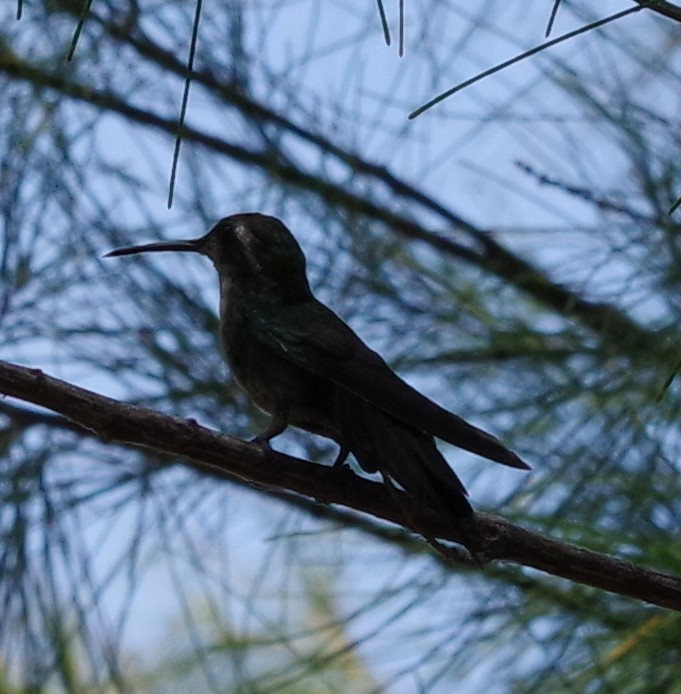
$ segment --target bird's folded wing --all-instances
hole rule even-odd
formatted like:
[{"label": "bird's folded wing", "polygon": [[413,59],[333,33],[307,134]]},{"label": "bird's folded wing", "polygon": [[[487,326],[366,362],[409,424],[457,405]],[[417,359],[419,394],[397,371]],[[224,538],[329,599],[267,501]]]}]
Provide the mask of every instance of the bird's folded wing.
[{"label": "bird's folded wing", "polygon": [[492,435],[472,425],[428,399],[397,376],[377,353],[369,349],[353,331],[334,313],[318,301],[278,311],[276,319],[260,321],[251,325],[252,333],[265,345],[298,366],[330,380],[406,424],[489,459],[518,469],[529,469],[528,465]]}]

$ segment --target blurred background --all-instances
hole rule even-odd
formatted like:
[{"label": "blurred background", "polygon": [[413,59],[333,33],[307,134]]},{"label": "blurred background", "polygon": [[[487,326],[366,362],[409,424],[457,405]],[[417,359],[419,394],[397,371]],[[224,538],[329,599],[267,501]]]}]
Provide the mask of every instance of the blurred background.
[{"label": "blurred background", "polygon": [[[90,389],[248,439],[266,419],[237,388],[219,354],[216,275],[205,258],[166,254],[102,260],[103,253],[119,245],[200,236],[225,215],[256,210],[282,217],[304,247],[313,289],[406,379],[448,408],[498,435],[534,467],[530,474],[507,470],[444,445],[442,450],[468,487],[475,506],[532,529],[665,571],[680,573],[680,414],[681,213],[667,214],[681,193],[681,25],[646,9],[579,36],[470,86],[412,121],[407,115],[439,93],[543,41],[553,2],[412,0],[404,5],[404,56],[399,56],[399,6],[384,4],[392,43],[386,46],[377,3],[267,0],[203,3],[190,2],[95,0],[80,27],[81,1],[35,0],[0,7],[0,358],[33,367]],[[339,519],[321,506],[315,514],[247,487],[203,477],[166,456],[101,443],[58,417],[6,398],[0,401],[0,690],[4,692],[464,692],[681,692],[678,615],[508,564],[475,570],[443,565],[417,538],[370,518]],[[551,35],[556,36],[637,4],[563,1]],[[329,441],[292,429],[274,447],[329,465],[336,453]],[[184,127],[178,128],[188,61],[196,47]],[[172,207],[167,206],[177,134],[182,135]]]}]

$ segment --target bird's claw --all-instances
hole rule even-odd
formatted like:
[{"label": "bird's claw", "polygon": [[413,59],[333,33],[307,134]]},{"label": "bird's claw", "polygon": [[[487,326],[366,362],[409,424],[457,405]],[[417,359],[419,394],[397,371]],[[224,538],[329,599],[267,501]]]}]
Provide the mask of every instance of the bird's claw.
[{"label": "bird's claw", "polygon": [[262,435],[258,435],[249,440],[249,443],[254,444],[260,448],[264,455],[267,460],[272,459],[276,453],[272,447],[270,442],[270,438],[266,436]]},{"label": "bird's claw", "polygon": [[257,445],[268,450],[272,450],[270,439],[268,436],[261,434],[252,438],[249,442]]},{"label": "bird's claw", "polygon": [[349,454],[349,450],[342,446],[341,447],[336,458],[333,463],[332,466],[333,469],[338,469],[342,467],[345,463]]}]

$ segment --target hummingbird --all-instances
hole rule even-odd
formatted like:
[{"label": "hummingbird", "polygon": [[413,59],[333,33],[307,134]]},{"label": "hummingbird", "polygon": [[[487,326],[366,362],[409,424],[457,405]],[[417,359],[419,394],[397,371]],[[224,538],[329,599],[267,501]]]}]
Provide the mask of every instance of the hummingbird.
[{"label": "hummingbird", "polygon": [[156,242],[112,250],[105,257],[164,251],[194,252],[209,257],[218,273],[220,286],[220,326],[222,351],[234,377],[258,407],[270,415],[268,426],[255,440],[267,446],[290,425],[334,440],[340,447],[334,466],[341,466],[351,452],[361,468],[369,473],[380,473],[389,489],[396,483],[417,502],[445,512],[454,522],[474,516],[466,489],[436,446],[434,436],[472,453],[513,468],[528,470],[529,466],[493,436],[440,406],[403,381],[335,312],[315,298],[308,282],[304,252],[288,228],[277,218],[257,213],[243,213],[222,218],[205,236],[190,240]]}]

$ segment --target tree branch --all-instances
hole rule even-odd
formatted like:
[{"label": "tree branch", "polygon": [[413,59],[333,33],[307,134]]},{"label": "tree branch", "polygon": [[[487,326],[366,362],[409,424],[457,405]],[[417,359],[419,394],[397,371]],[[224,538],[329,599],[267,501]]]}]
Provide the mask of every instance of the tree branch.
[{"label": "tree branch", "polygon": [[[185,459],[187,464],[198,471],[227,479],[237,480],[257,489],[264,489],[285,497],[292,493],[314,499],[324,504],[338,504],[408,528],[425,536],[457,541],[461,539],[446,518],[435,516],[433,512],[420,506],[405,493],[390,493],[384,485],[362,479],[346,469],[337,470],[279,453],[269,453],[259,446],[201,427],[193,421],[166,416],[145,408],[124,404],[51,377],[36,369],[31,369],[0,361],[0,392],[12,397],[57,412],[90,431],[102,441],[141,446]],[[613,557],[539,535],[492,516],[478,514],[477,523],[482,549],[479,556],[485,560],[504,560],[653,604],[681,611],[681,578],[637,566]]]},{"label": "tree branch", "polygon": [[[365,196],[346,189],[313,173],[272,156],[270,151],[250,149],[242,144],[211,135],[185,124],[182,133],[184,139],[226,156],[244,165],[256,167],[284,185],[307,191],[339,208],[358,213],[381,223],[392,232],[405,238],[423,242],[440,252],[478,267],[529,295],[546,307],[567,318],[581,323],[597,334],[605,346],[617,353],[636,356],[653,355],[656,363],[676,359],[677,349],[671,342],[662,339],[659,333],[649,330],[614,305],[586,299],[570,288],[555,282],[536,264],[519,256],[494,238],[494,231],[482,229],[432,201],[428,202],[425,196],[388,174],[376,176],[376,170],[353,155],[347,155],[354,168],[387,184],[396,195],[415,200],[441,215],[448,226],[445,234],[428,229],[404,215],[394,212]],[[154,128],[172,137],[178,128],[175,119],[133,105],[113,92],[97,89],[59,73],[50,72],[44,66],[28,62],[15,54],[9,45],[0,44],[0,72],[37,86],[50,88],[76,101],[125,117],[129,122]],[[249,115],[255,107],[238,102],[237,106],[243,109],[244,115]],[[264,119],[267,113],[258,110],[258,117]],[[279,121],[269,119],[279,127]]]},{"label": "tree branch", "polygon": [[632,0],[637,4],[642,6],[656,13],[681,23],[681,7],[673,3],[667,2],[664,0]]}]

